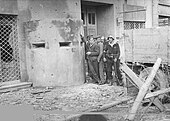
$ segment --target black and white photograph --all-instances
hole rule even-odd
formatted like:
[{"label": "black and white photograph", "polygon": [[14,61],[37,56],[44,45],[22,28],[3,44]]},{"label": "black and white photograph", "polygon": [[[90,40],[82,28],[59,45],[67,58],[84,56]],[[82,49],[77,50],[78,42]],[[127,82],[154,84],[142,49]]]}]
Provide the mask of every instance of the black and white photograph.
[{"label": "black and white photograph", "polygon": [[170,121],[170,0],[0,0],[0,121]]}]

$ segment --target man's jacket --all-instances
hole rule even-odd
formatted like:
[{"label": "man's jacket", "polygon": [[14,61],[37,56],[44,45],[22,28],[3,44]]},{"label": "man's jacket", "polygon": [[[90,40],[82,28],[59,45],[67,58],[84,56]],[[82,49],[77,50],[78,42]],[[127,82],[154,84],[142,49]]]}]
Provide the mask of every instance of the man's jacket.
[{"label": "man's jacket", "polygon": [[118,43],[115,43],[112,47],[108,42],[104,47],[104,57],[108,59],[115,59],[115,58],[119,59],[120,53],[120,48]]},{"label": "man's jacket", "polygon": [[100,52],[100,48],[98,44],[96,43],[95,42],[92,46],[88,45],[87,48],[87,52],[91,52],[91,54],[86,57],[92,61],[97,60],[98,56]]}]

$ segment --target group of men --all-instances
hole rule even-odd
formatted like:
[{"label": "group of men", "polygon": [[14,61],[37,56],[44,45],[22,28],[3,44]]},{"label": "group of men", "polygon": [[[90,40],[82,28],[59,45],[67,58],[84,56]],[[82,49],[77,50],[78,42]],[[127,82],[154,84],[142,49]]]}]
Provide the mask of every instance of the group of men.
[{"label": "group of men", "polygon": [[[115,39],[114,40],[113,36],[109,36],[106,40],[104,36],[93,37],[92,35],[87,37],[87,40],[85,44],[85,50],[86,56],[85,56],[87,63],[88,70],[88,74],[91,78],[91,79],[90,83],[105,84],[114,85],[123,86],[122,78],[120,68],[119,70],[120,62],[120,58],[119,60],[120,54],[120,49],[119,45]],[[114,73],[112,73],[113,71],[114,69]]]}]

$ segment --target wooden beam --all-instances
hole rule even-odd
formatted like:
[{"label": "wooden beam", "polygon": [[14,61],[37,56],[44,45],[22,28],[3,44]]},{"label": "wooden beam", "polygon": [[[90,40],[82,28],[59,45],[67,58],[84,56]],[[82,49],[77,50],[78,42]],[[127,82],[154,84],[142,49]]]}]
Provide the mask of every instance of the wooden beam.
[{"label": "wooden beam", "polygon": [[11,91],[21,89],[28,87],[30,87],[32,84],[32,82],[20,82],[20,83],[9,85],[1,86],[0,89],[0,93],[8,92]]},{"label": "wooden beam", "polygon": [[146,93],[145,99],[153,97],[166,93],[170,92],[170,88],[165,88],[167,89],[162,89],[158,91],[148,93],[147,95]]},{"label": "wooden beam", "polygon": [[150,98],[149,98],[151,102],[153,102],[156,106],[161,112],[165,111],[165,109],[164,105],[160,102],[158,97],[152,97]]},{"label": "wooden beam", "polygon": [[[90,110],[87,112],[84,111],[80,112],[79,113],[79,114],[74,115],[70,116],[63,120],[61,121],[69,121],[73,120],[78,117],[79,117],[84,114],[95,114],[96,113],[97,115],[97,112],[102,111],[117,105],[131,100],[134,98],[124,98],[124,99],[116,101],[115,101],[112,103],[106,104],[102,106],[97,109]],[[90,113],[93,112],[95,113]]]},{"label": "wooden beam", "polygon": [[128,78],[129,76],[132,81],[132,83],[135,83],[139,89],[143,84],[144,82],[143,83],[139,77],[137,77],[137,75],[124,63],[122,63],[121,68],[126,74],[127,74]]},{"label": "wooden beam", "polygon": [[97,112],[102,111],[117,105],[131,100],[134,98],[131,97],[129,98],[125,98],[121,100],[115,101],[112,103],[106,104],[102,106],[97,109],[91,110],[91,112]]},{"label": "wooden beam", "polygon": [[15,84],[20,83],[20,80],[16,80],[12,81],[9,81],[0,83],[0,87],[3,86],[7,85],[11,85]]},{"label": "wooden beam", "polygon": [[146,11],[146,9],[140,9],[136,10],[132,10],[120,12],[118,13],[130,13],[135,12]]},{"label": "wooden beam", "polygon": [[[137,76],[124,62],[121,67],[121,69],[125,72],[123,73],[127,73],[125,74],[131,79],[132,83],[134,83],[138,86],[136,87],[140,89],[144,83],[144,81],[141,81],[143,80],[138,77]],[[155,105],[156,106],[161,110],[159,111],[163,111],[164,109],[164,107],[158,99],[155,99],[153,102]]]},{"label": "wooden beam", "polygon": [[151,72],[146,80],[146,81],[142,86],[140,89],[136,99],[133,105],[129,115],[127,119],[130,120],[134,120],[135,116],[140,104],[144,98],[144,97],[146,94],[155,76],[157,71],[158,70],[161,63],[161,59],[159,57],[153,67]]}]

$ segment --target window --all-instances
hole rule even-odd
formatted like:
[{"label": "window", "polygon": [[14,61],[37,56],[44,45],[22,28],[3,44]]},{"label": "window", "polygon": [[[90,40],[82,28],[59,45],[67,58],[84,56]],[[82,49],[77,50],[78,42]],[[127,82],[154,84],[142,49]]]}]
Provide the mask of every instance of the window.
[{"label": "window", "polygon": [[95,13],[88,13],[88,24],[93,25],[95,25],[95,20],[96,22],[95,17]]},{"label": "window", "polygon": [[124,28],[125,30],[134,29],[140,29],[145,28],[145,22],[141,22],[139,21],[140,22],[136,21],[138,22],[134,21],[124,21]]},{"label": "window", "polygon": [[96,14],[92,13],[92,24],[95,25],[95,15]]},{"label": "window", "polygon": [[60,47],[69,47],[71,44],[71,42],[59,42]]},{"label": "window", "polygon": [[159,25],[160,26],[170,26],[170,18],[168,17],[159,16],[159,21],[158,19]]}]

